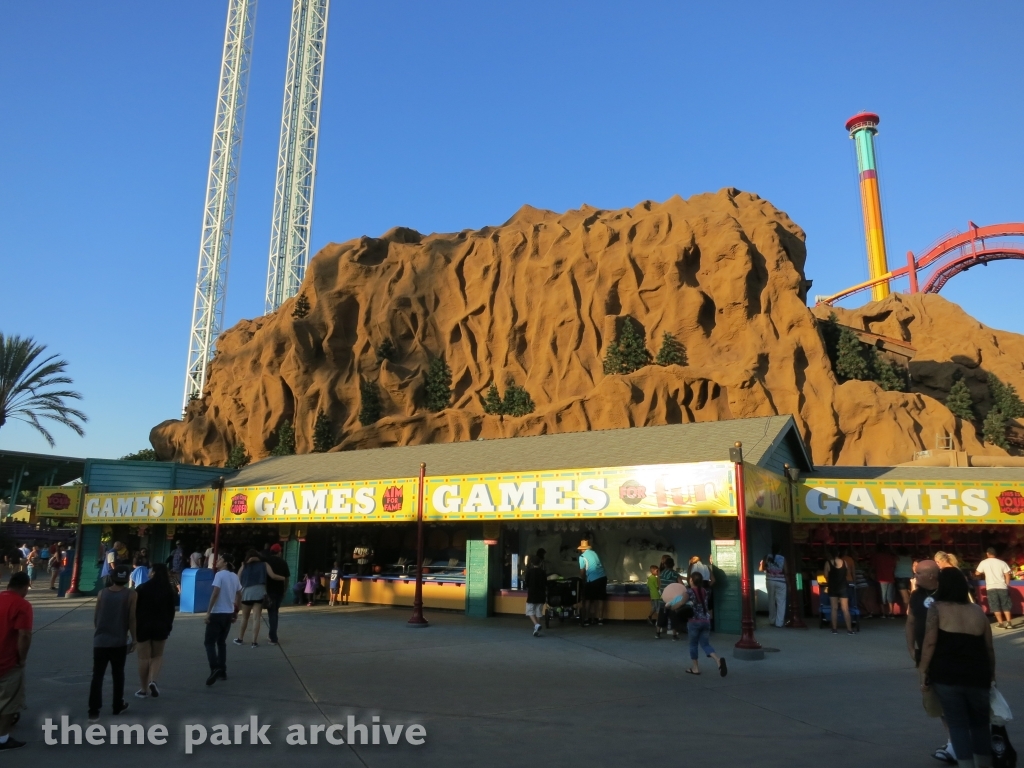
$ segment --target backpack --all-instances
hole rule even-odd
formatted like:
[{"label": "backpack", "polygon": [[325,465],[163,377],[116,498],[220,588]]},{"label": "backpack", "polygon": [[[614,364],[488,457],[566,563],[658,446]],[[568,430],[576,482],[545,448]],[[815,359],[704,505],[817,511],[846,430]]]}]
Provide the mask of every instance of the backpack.
[{"label": "backpack", "polygon": [[1017,754],[1010,741],[1005,726],[1001,725],[991,725],[991,740],[992,762],[993,768],[1016,768],[1017,762]]}]

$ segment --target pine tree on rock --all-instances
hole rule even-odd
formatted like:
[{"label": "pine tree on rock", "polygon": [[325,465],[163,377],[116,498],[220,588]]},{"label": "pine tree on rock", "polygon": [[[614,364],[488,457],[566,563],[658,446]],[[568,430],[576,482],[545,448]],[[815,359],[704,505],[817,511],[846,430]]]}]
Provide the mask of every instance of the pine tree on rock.
[{"label": "pine tree on rock", "polygon": [[360,390],[361,406],[359,414],[359,421],[364,426],[368,426],[379,420],[383,414],[383,406],[380,397],[377,385],[373,382],[364,380],[360,384]]},{"label": "pine tree on rock", "polygon": [[874,348],[869,348],[869,368],[874,369],[872,378],[884,391],[906,392],[910,390],[909,372],[906,367],[889,361],[877,353]]},{"label": "pine tree on rock", "polygon": [[664,332],[663,334],[661,347],[655,359],[655,364],[659,366],[678,365],[687,365],[687,358],[685,346],[680,342],[669,332]]},{"label": "pine tree on rock", "polygon": [[826,321],[818,321],[819,325],[819,330],[823,339],[827,355],[831,363],[834,372],[836,372],[838,357],[838,348],[841,332],[841,328],[836,313],[832,312]]},{"label": "pine tree on rock", "polygon": [[289,420],[285,420],[278,429],[277,434],[277,443],[271,453],[272,456],[286,456],[295,454],[295,437],[294,430]]},{"label": "pine tree on rock", "polygon": [[851,380],[871,380],[871,370],[863,351],[863,346],[855,332],[847,327],[841,325],[837,348],[835,372],[841,383]]},{"label": "pine tree on rock", "polygon": [[484,401],[484,412],[493,415],[501,415],[503,412],[503,406],[501,397],[496,386],[493,382],[487,392]]},{"label": "pine tree on rock", "polygon": [[970,421],[974,419],[974,414],[973,409],[974,405],[972,396],[969,388],[965,380],[960,376],[954,382],[944,403],[951,413],[965,421]]},{"label": "pine tree on rock", "polygon": [[426,375],[425,398],[425,404],[428,410],[436,413],[450,407],[452,395],[451,390],[452,377],[450,369],[443,358],[434,358],[430,361]]},{"label": "pine tree on rock", "polygon": [[225,466],[226,469],[239,469],[249,464],[251,459],[246,452],[243,444],[235,444],[232,448]]},{"label": "pine tree on rock", "polygon": [[1024,403],[1017,394],[1014,385],[1004,384],[995,374],[989,373],[987,379],[987,384],[993,407],[1001,412],[1005,418],[1012,419],[1024,416]]},{"label": "pine tree on rock", "polygon": [[992,408],[984,420],[983,425],[983,437],[984,441],[1000,447],[1006,449],[1008,448],[1006,437],[1007,418],[998,408]]},{"label": "pine tree on rock", "polygon": [[397,350],[394,344],[390,338],[385,338],[376,350],[376,355],[379,362],[385,360],[393,362],[397,359]]},{"label": "pine tree on rock", "polygon": [[651,356],[645,345],[642,337],[634,327],[632,318],[628,316],[623,321],[622,330],[617,340],[609,345],[603,367],[606,374],[629,374],[651,363]]},{"label": "pine tree on rock", "polygon": [[309,313],[311,307],[308,299],[303,292],[298,297],[293,308],[292,315],[293,318],[300,319],[305,318]]},{"label": "pine tree on rock", "polygon": [[504,398],[501,405],[502,413],[515,417],[519,417],[527,415],[535,410],[535,405],[526,389],[514,383],[511,378],[507,382]]},{"label": "pine tree on rock", "polygon": [[328,452],[335,444],[335,440],[333,430],[333,425],[329,417],[322,411],[318,413],[315,423],[313,434],[313,452],[318,453]]}]

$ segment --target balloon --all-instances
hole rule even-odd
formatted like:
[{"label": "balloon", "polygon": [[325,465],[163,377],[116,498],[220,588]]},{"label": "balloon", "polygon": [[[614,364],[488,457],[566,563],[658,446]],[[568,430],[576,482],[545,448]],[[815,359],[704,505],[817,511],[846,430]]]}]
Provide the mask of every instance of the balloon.
[{"label": "balloon", "polygon": [[686,601],[686,589],[682,584],[674,583],[665,587],[661,592],[661,597],[667,607],[672,608],[679,606],[672,604],[677,603],[680,605]]}]

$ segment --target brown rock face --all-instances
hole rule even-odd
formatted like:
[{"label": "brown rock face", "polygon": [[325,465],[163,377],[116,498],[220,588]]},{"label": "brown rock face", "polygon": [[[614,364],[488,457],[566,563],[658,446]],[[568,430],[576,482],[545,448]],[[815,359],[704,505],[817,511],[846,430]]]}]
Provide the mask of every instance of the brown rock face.
[{"label": "brown rock face", "polygon": [[[842,318],[884,334],[912,340],[920,349],[912,370],[925,394],[886,393],[870,382],[836,383],[806,297],[804,233],[787,215],[753,194],[730,190],[614,211],[585,208],[561,214],[525,207],[502,226],[425,236],[406,228],[325,247],[310,263],[302,289],[311,306],[304,318],[293,318],[294,299],[269,316],[240,323],[220,336],[203,398],[190,406],[183,421],[166,421],[153,429],[150,439],[161,458],[211,465],[224,464],[232,445],[242,442],[253,459],[267,456],[283,419],[294,422],[298,453],[311,451],[313,424],[320,410],[335,424],[338,450],[793,413],[818,464],[907,462],[916,450],[934,447],[938,435],[953,434],[956,447],[974,453],[1002,451],[981,446],[971,425],[959,423],[933,395],[945,396],[952,374],[945,363],[990,370],[1021,388],[1024,338],[989,330],[961,313],[969,327],[950,337],[946,324],[953,306],[936,297],[894,297]],[[667,331],[687,347],[688,366],[645,367],[629,375],[603,375],[602,361],[626,315],[635,319],[653,356]],[[482,400],[492,381],[502,390],[507,378],[525,386],[536,404],[535,413],[519,418],[485,415]],[[423,408],[425,373],[431,356],[443,356],[452,370],[453,406],[434,415]],[[385,416],[367,428],[359,425],[359,388],[364,379],[377,383]],[[375,350],[387,338],[398,348],[392,361],[378,361]]]}]

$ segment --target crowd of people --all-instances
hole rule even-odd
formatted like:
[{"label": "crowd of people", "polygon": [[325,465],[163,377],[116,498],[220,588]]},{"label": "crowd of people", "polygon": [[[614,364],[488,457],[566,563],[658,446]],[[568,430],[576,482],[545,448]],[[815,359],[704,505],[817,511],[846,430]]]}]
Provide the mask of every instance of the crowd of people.
[{"label": "crowd of people", "polygon": [[46,574],[49,578],[49,589],[57,590],[57,583],[61,569],[66,562],[67,550],[63,542],[57,542],[53,544],[30,544],[25,541],[4,555],[4,563],[10,574],[22,572],[26,573],[29,581],[28,589],[32,589],[40,578]]}]

